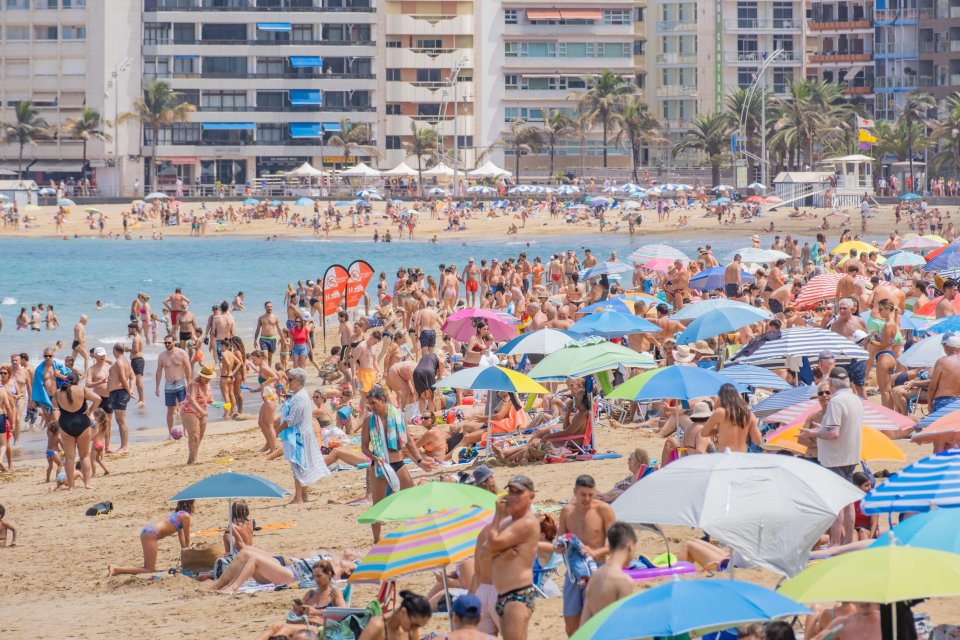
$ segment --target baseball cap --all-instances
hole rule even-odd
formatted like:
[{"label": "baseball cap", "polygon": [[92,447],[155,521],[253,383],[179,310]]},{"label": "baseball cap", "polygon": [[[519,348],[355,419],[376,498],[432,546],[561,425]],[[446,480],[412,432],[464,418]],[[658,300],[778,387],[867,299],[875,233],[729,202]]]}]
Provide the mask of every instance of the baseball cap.
[{"label": "baseball cap", "polygon": [[834,354],[828,350],[824,350],[819,353],[818,360],[830,360],[835,359]]},{"label": "baseball cap", "polygon": [[107,354],[106,350],[102,347],[96,347],[93,352],[94,356],[106,356]]},{"label": "baseball cap", "polygon": [[861,329],[857,329],[859,330],[854,331],[851,338],[853,342],[858,343],[865,339],[869,334],[865,331]]},{"label": "baseball cap", "polygon": [[948,334],[948,336],[942,343],[943,346],[953,348],[960,348],[960,335],[954,334]]},{"label": "baseball cap", "polygon": [[486,465],[479,465],[473,472],[473,485],[480,485],[493,476],[492,470]]},{"label": "baseball cap", "polygon": [[469,594],[464,594],[455,599],[453,605],[453,613],[463,618],[479,618],[481,615],[481,602],[476,596]]},{"label": "baseball cap", "polygon": [[845,368],[838,367],[833,369],[830,373],[829,377],[833,379],[838,379],[845,380],[849,379],[848,373]]},{"label": "baseball cap", "polygon": [[533,482],[529,477],[522,475],[518,475],[511,478],[507,484],[508,488],[512,487],[533,492],[535,491]]}]

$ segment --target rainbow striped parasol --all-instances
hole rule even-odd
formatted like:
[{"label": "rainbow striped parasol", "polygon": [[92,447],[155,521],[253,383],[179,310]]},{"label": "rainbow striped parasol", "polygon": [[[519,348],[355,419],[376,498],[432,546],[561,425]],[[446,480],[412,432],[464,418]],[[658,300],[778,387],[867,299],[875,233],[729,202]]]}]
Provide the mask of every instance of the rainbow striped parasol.
[{"label": "rainbow striped parasol", "polygon": [[381,582],[412,573],[440,568],[462,561],[475,553],[476,541],[481,529],[492,521],[493,511],[478,507],[441,510],[410,520],[384,536],[380,543],[371,548],[349,579],[350,582]]}]

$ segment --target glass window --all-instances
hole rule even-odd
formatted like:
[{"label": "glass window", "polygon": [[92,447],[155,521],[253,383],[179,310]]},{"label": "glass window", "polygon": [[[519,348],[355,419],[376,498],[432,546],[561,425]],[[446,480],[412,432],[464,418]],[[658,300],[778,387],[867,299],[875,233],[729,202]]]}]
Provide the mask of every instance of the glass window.
[{"label": "glass window", "polygon": [[401,77],[401,70],[398,68],[386,68],[386,81],[400,81]]},{"label": "glass window", "polygon": [[63,26],[62,36],[64,40],[85,40],[86,36],[86,30],[84,26]]},{"label": "glass window", "polygon": [[791,28],[795,27],[793,19],[794,15],[793,10],[793,6],[791,2],[774,2],[772,10],[774,28]]},{"label": "glass window", "polygon": [[345,92],[341,91],[323,91],[323,98],[325,106],[329,108],[337,108],[341,109],[346,107],[348,103],[347,101]]},{"label": "glass window", "polygon": [[[245,41],[247,38],[246,30],[246,25],[242,24],[203,24],[201,31],[201,38],[205,41],[224,41],[228,42]],[[175,39],[177,34],[175,27]]]},{"label": "glass window", "polygon": [[241,77],[246,74],[246,57],[209,56],[202,58],[202,71],[204,74],[217,75],[228,77]]},{"label": "glass window", "polygon": [[601,46],[598,42],[598,47],[602,46],[602,48],[598,48],[598,53],[600,57],[615,58],[630,57],[631,53],[631,45],[628,43],[603,43]]},{"label": "glass window", "polygon": [[756,2],[738,2],[737,8],[738,26],[741,28],[756,28],[758,25],[758,8]]},{"label": "glass window", "polygon": [[438,83],[442,82],[440,69],[417,69],[416,72],[417,82],[426,83]]},{"label": "glass window", "polygon": [[457,143],[458,147],[462,149],[471,148],[474,146],[473,137],[471,134],[466,136],[457,136]]},{"label": "glass window", "polygon": [[323,25],[323,39],[333,41],[345,41],[345,26],[333,24],[334,25]]},{"label": "glass window", "polygon": [[401,103],[386,103],[386,115],[401,115]]},{"label": "glass window", "polygon": [[519,77],[520,76],[516,75],[509,74],[504,76],[505,88],[510,89],[517,89],[519,85]]},{"label": "glass window", "polygon": [[505,24],[518,24],[518,11],[515,9],[505,9],[504,12],[504,20]]},{"label": "glass window", "polygon": [[313,41],[313,29],[312,25],[293,25],[292,30],[292,41],[299,42],[309,42]]},{"label": "glass window", "polygon": [[402,44],[400,40],[394,39],[388,39],[386,42],[386,48],[401,48]]},{"label": "glass window", "polygon": [[394,150],[398,149],[402,149],[402,142],[400,136],[392,135],[388,135],[385,140],[386,144],[386,149]]},{"label": "glass window", "polygon": [[30,29],[26,26],[7,26],[6,31],[6,39],[9,41],[30,41]]},{"label": "glass window", "polygon": [[793,70],[790,68],[775,67],[773,71],[774,81],[773,92],[777,94],[785,94],[788,90],[788,85],[792,82],[793,76]]},{"label": "glass window", "polygon": [[753,81],[753,76],[754,74],[752,70],[744,69],[740,69],[738,72],[738,86],[742,88],[749,88]]},{"label": "glass window", "polygon": [[556,79],[544,77],[542,78],[530,78],[526,79],[526,89],[531,90],[548,90],[556,88]]},{"label": "glass window", "polygon": [[34,36],[36,40],[58,40],[58,26],[36,26]]},{"label": "glass window", "polygon": [[262,144],[267,143],[279,143],[284,141],[284,130],[286,126],[282,124],[276,124],[271,123],[267,124],[258,124],[256,132],[257,142]]},{"label": "glass window", "polygon": [[[521,53],[521,57],[551,57],[554,55],[555,47],[554,43],[529,42],[527,43],[522,43]],[[570,46],[568,42],[566,46]]]},{"label": "glass window", "polygon": [[148,45],[167,44],[170,36],[170,23],[149,23],[144,23],[144,44]]},{"label": "glass window", "polygon": [[199,58],[187,57],[175,57],[173,61],[174,63],[174,74],[181,75],[191,75],[197,73],[197,66],[199,62]]},{"label": "glass window", "polygon": [[285,71],[285,60],[282,58],[257,58],[256,65],[256,73],[261,75],[268,76],[281,77]]},{"label": "glass window", "polygon": [[504,44],[505,52],[505,57],[518,57],[520,48],[520,43],[516,42],[507,42]]},{"label": "glass window", "polygon": [[440,103],[417,103],[417,114],[423,116],[434,116],[439,115],[440,111]]},{"label": "glass window", "polygon": [[54,9],[54,10],[58,8],[58,4],[57,0],[35,0],[35,4],[34,6],[38,9]]},{"label": "glass window", "polygon": [[204,91],[201,97],[201,107],[207,109],[217,111],[233,111],[246,108],[247,104],[246,97],[246,92],[240,91]]},{"label": "glass window", "polygon": [[441,39],[418,39],[417,41],[416,48],[421,49],[429,49],[438,50],[443,48]]},{"label": "glass window", "polygon": [[568,42],[568,43],[559,43],[559,55],[563,57],[571,57],[582,58],[588,56],[587,43],[576,43]]},{"label": "glass window", "polygon": [[6,0],[6,8],[9,10],[29,10],[29,0]]},{"label": "glass window", "polygon": [[196,41],[196,25],[193,23],[174,23],[173,28],[173,36],[175,44],[194,44]]},{"label": "glass window", "polygon": [[62,8],[66,9],[75,8],[84,8],[86,5],[86,0],[62,0]]},{"label": "glass window", "polygon": [[621,10],[603,10],[603,24],[608,25],[627,25],[631,24],[631,12],[628,8]]},{"label": "glass window", "polygon": [[279,110],[283,108],[285,103],[285,92],[279,91],[258,91],[256,97],[258,110]]}]

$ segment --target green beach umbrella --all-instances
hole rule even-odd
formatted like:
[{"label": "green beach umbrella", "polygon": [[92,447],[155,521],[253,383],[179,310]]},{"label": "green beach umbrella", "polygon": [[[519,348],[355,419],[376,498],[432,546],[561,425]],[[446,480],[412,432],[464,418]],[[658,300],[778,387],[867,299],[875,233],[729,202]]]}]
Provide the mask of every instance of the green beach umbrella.
[{"label": "green beach umbrella", "polygon": [[496,497],[493,493],[471,485],[442,482],[431,482],[402,490],[386,498],[362,513],[358,519],[358,524],[370,524],[378,522],[407,521],[442,509],[461,508],[476,506],[491,510],[495,509]]},{"label": "green beach umbrella", "polygon": [[592,337],[581,340],[549,354],[528,373],[532,379],[544,381],[561,381],[569,377],[582,377],[603,371],[615,369],[622,365],[633,368],[654,368],[656,364],[650,354],[637,352],[625,346],[609,342],[601,338]]}]

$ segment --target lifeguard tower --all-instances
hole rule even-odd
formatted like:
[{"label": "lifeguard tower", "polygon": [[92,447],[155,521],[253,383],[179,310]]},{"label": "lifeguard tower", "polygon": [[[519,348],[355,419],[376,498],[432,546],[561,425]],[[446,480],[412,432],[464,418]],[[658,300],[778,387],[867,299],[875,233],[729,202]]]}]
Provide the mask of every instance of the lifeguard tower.
[{"label": "lifeguard tower", "polygon": [[864,194],[872,198],[874,194],[874,185],[872,169],[873,158],[863,155],[850,155],[824,159],[817,163],[814,171],[780,173],[774,181],[775,194],[784,201],[777,207],[796,206],[822,207],[826,205],[828,192],[831,206],[857,206]]}]

